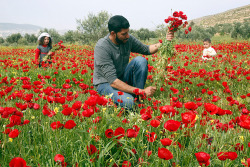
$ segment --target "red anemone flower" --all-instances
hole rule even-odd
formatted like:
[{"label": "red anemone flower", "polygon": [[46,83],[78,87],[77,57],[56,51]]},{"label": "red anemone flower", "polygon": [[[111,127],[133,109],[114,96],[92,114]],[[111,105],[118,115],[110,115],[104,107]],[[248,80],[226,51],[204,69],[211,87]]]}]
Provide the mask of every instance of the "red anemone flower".
[{"label": "red anemone flower", "polygon": [[20,157],[16,157],[12,159],[9,164],[10,167],[29,167],[26,165],[26,161]]},{"label": "red anemone flower", "polygon": [[73,121],[75,120],[69,120],[65,123],[64,128],[69,129],[73,129],[76,125],[77,124]]},{"label": "red anemone flower", "polygon": [[170,131],[170,132],[175,131],[177,131],[179,128],[181,124],[179,121],[172,120],[168,120],[164,125],[164,128]]},{"label": "red anemone flower", "polygon": [[158,148],[158,157],[165,160],[168,160],[173,158],[173,155],[168,149],[164,148]]},{"label": "red anemone flower", "polygon": [[197,161],[198,161],[200,166],[202,166],[204,164],[206,166],[208,166],[210,163],[209,158],[210,160],[210,155],[208,153],[202,152],[197,152],[199,153],[195,153],[195,155],[197,159]]},{"label": "red anemone flower", "polygon": [[114,134],[113,130],[111,129],[107,129],[105,132],[106,137],[108,138],[112,138]]}]

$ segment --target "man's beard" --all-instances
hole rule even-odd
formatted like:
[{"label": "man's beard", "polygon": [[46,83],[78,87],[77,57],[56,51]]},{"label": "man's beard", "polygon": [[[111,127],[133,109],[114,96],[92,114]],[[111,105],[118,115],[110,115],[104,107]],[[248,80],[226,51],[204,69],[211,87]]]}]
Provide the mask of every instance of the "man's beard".
[{"label": "man's beard", "polygon": [[[124,42],[124,40],[120,40],[118,37],[117,32],[116,34],[116,39],[115,39],[118,44],[123,44],[127,42],[128,41]],[[126,40],[127,40],[127,39],[126,38]]]}]

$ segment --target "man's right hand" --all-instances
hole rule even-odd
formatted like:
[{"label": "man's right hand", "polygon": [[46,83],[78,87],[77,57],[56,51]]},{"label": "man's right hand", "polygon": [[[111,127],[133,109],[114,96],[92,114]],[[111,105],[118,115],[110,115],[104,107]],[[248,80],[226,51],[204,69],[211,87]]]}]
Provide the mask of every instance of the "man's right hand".
[{"label": "man's right hand", "polygon": [[150,86],[148,87],[143,90],[145,93],[147,97],[153,96],[154,92],[155,94],[156,88],[157,87]]},{"label": "man's right hand", "polygon": [[174,37],[174,32],[170,31],[168,31],[166,35],[166,39],[169,41],[171,41]]}]

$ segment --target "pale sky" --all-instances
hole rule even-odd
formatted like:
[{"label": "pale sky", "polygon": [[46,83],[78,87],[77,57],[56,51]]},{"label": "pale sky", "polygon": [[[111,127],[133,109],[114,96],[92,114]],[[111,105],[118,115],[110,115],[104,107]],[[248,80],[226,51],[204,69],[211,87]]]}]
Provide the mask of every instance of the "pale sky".
[{"label": "pale sky", "polygon": [[110,14],[115,15],[122,15],[129,20],[131,29],[147,28],[151,29],[155,29],[157,25],[164,24],[164,19],[168,17],[173,11],[183,11],[187,16],[189,20],[209,15],[220,13],[232,9],[250,4],[250,0],[206,0],[208,1],[200,0],[128,0],[0,0],[0,23],[32,24],[46,28],[54,28],[58,30],[70,29],[75,30],[77,26],[76,19],[85,19],[89,13],[97,14],[102,11],[106,11]]}]

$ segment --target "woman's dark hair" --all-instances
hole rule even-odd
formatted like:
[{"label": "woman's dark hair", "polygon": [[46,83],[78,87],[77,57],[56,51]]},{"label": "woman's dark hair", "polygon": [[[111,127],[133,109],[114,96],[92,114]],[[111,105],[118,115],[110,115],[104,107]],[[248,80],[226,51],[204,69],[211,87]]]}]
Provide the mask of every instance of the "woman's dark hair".
[{"label": "woman's dark hair", "polygon": [[202,41],[205,42],[205,41],[211,43],[211,39],[210,38],[206,38]]},{"label": "woman's dark hair", "polygon": [[108,26],[109,32],[114,31],[116,33],[121,31],[121,29],[126,29],[130,27],[130,25],[127,19],[124,17],[120,15],[116,15],[112,17],[111,17],[108,23]]},{"label": "woman's dark hair", "polygon": [[[44,40],[45,36],[42,36],[44,37],[41,37],[40,41],[39,39],[38,41],[39,45],[44,45]],[[48,46],[52,47],[52,41],[50,37],[49,36],[49,41]]]}]

